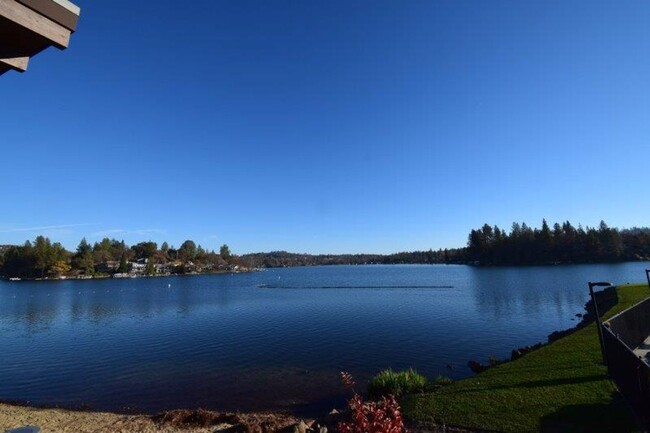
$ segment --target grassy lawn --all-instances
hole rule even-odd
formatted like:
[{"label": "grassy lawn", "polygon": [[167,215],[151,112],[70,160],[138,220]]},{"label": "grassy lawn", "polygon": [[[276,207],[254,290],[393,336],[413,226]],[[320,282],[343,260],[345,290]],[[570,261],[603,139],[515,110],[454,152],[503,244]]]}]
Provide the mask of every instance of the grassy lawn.
[{"label": "grassy lawn", "polygon": [[[505,363],[473,377],[453,383],[432,393],[407,396],[401,402],[406,419],[507,432],[541,431],[566,432],[623,432],[640,431],[629,411],[606,374],[606,368],[602,365],[596,327],[592,324],[585,328],[512,362]],[[617,289],[618,302],[604,317],[609,317],[629,307],[650,295],[647,285],[624,285]]]}]

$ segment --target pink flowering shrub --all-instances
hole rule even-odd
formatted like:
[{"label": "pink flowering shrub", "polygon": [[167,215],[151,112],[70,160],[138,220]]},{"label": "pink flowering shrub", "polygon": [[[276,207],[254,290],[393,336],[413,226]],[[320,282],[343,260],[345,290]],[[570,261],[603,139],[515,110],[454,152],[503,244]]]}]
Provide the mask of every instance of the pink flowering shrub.
[{"label": "pink flowering shrub", "polygon": [[401,414],[400,406],[392,395],[383,398],[379,401],[373,402],[367,402],[357,393],[353,389],[354,383],[350,374],[342,371],[341,377],[344,384],[354,392],[353,396],[348,403],[350,411],[350,421],[343,421],[338,424],[338,429],[340,433],[407,433],[403,421]]}]

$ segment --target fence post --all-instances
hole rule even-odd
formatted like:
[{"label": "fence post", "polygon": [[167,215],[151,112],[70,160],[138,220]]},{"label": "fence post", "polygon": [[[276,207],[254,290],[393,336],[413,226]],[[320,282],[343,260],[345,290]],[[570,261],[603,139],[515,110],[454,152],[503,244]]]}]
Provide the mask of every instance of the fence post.
[{"label": "fence post", "polygon": [[594,308],[596,319],[596,323],[603,362],[604,365],[607,366],[607,362],[602,331],[602,325],[596,299],[593,288],[597,286],[604,287],[608,287],[613,285],[608,282],[588,282],[590,294]]}]

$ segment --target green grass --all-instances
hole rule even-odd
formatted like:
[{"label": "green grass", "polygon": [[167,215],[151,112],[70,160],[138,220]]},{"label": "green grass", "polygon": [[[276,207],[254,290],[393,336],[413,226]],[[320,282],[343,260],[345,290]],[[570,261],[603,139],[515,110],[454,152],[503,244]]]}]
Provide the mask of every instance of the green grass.
[{"label": "green grass", "polygon": [[424,391],[427,384],[427,379],[412,369],[396,372],[391,369],[387,369],[382,371],[371,379],[368,388],[368,393],[371,398],[377,398],[383,396],[387,396],[391,394],[396,397],[409,393],[415,393]]},{"label": "green grass", "polygon": [[434,387],[445,386],[451,385],[454,382],[453,379],[443,375],[438,375],[434,381],[433,384]]},{"label": "green grass", "polygon": [[[478,375],[441,388],[432,393],[406,396],[401,400],[404,417],[411,420],[507,432],[546,431],[561,432],[623,432],[640,431],[631,414],[610,380],[602,363],[596,327],[592,324],[580,330],[517,360],[499,365]],[[609,317],[631,306],[650,295],[647,285],[624,285],[617,289],[618,302],[604,317]]]}]

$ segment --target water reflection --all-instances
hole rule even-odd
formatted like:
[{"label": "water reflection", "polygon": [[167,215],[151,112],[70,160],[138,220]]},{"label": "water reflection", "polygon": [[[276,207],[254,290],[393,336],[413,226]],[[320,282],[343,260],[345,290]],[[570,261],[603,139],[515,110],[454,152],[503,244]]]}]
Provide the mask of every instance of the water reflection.
[{"label": "water reflection", "polygon": [[607,271],[603,271],[603,267],[596,265],[557,266],[517,268],[468,268],[469,284],[473,293],[475,306],[480,312],[496,319],[515,312],[530,316],[547,315],[552,306],[557,318],[563,318],[582,311],[585,303],[588,299],[588,292],[586,288],[586,282],[610,271],[612,276],[626,281],[638,274],[637,280],[641,279],[639,274],[644,264],[623,264],[621,265],[606,265]]},{"label": "water reflection", "polygon": [[23,326],[27,333],[44,332],[57,321],[67,320],[73,323],[87,320],[97,325],[109,325],[119,316],[134,317],[144,319],[175,312],[185,317],[190,316],[195,308],[210,306],[228,308],[233,301],[231,294],[233,284],[222,276],[216,276],[209,282],[199,277],[175,278],[157,278],[145,279],[82,281],[0,283],[0,295],[2,302],[0,310],[0,322],[11,323],[12,327]]}]

